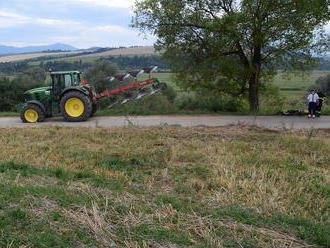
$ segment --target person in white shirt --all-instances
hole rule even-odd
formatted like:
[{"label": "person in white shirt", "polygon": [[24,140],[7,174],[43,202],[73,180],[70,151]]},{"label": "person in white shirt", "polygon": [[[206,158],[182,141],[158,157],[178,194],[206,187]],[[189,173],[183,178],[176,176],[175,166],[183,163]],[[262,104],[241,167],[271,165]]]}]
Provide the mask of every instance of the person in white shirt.
[{"label": "person in white shirt", "polygon": [[316,117],[315,114],[317,106],[317,105],[319,98],[318,94],[314,91],[316,90],[311,90],[311,92],[308,96],[307,99],[308,101],[309,113],[308,117],[311,118],[311,117],[314,118]]}]

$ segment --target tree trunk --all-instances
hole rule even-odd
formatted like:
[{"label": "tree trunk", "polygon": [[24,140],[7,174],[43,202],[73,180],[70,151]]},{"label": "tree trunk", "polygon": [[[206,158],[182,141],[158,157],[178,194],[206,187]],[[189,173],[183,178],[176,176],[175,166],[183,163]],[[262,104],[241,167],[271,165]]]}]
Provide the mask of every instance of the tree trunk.
[{"label": "tree trunk", "polygon": [[250,112],[258,112],[259,108],[259,80],[258,73],[254,72],[251,76],[249,80],[249,106]]},{"label": "tree trunk", "polygon": [[256,46],[255,45],[254,50],[253,58],[251,62],[252,68],[250,77],[249,82],[249,100],[250,112],[258,113],[259,109],[259,90],[260,82],[261,62],[261,48],[260,46]]}]

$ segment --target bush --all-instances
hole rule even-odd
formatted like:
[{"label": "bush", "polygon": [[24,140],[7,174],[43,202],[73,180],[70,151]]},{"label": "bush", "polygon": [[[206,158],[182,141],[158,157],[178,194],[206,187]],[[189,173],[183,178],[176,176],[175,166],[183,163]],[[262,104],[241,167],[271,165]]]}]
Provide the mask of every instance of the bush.
[{"label": "bush", "polygon": [[[287,103],[284,98],[280,93],[280,89],[277,87],[271,84],[266,84],[262,89],[260,100],[260,112],[263,114],[275,114],[280,112],[283,111],[284,107]],[[296,99],[294,99],[294,103],[296,103]]]},{"label": "bush", "polygon": [[162,94],[167,97],[167,98],[170,103],[174,103],[174,102],[176,98],[177,94],[173,87],[169,85],[167,85],[167,89],[162,91]]},{"label": "bush", "polygon": [[194,93],[188,93],[184,94],[177,99],[176,104],[180,110],[185,110],[194,111],[199,110],[197,111],[218,112],[236,112],[243,111],[245,103],[241,98],[235,98],[227,95],[221,94],[216,94],[201,92]]},{"label": "bush", "polygon": [[17,79],[11,80],[7,78],[4,78],[0,79],[0,111],[17,111],[17,105],[22,104],[24,101],[23,93],[27,90],[33,88],[39,87],[40,85],[41,84],[32,82],[26,81],[24,81],[20,79]]},{"label": "bush", "polygon": [[147,96],[139,100],[133,100],[126,104],[120,105],[116,105],[113,109],[106,110],[109,104],[109,101],[106,97],[101,103],[101,109],[106,111],[102,113],[111,114],[124,114],[133,115],[156,114],[169,114],[174,113],[178,110],[175,105],[169,101],[168,97],[162,94],[156,94],[151,96]]},{"label": "bush", "polygon": [[312,88],[314,88],[318,91],[322,92],[324,94],[329,96],[330,94],[330,74],[327,75],[323,77],[318,78],[315,82],[314,86],[310,87]]},{"label": "bush", "polygon": [[101,92],[107,88],[108,88],[109,84],[109,82],[105,80],[104,79],[108,77],[113,76],[118,73],[118,69],[116,65],[108,61],[102,61],[98,62],[92,67],[86,71],[85,76],[88,82],[92,84],[95,88],[96,92]]}]

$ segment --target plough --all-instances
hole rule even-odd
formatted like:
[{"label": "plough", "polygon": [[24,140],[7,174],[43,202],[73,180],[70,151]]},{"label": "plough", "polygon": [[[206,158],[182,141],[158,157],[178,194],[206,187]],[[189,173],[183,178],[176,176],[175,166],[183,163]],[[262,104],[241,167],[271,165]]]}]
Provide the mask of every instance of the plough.
[{"label": "plough", "polygon": [[[151,75],[158,67],[152,66],[143,69],[129,72],[129,73],[108,77],[104,79],[111,85],[126,84],[113,89],[107,89],[100,93],[96,93],[93,86],[89,84],[85,81],[81,81],[81,73],[78,71],[70,71],[50,72],[52,82],[52,86],[37,88],[29,90],[24,93],[25,103],[21,111],[21,117],[22,121],[31,123],[44,121],[45,118],[53,115],[60,114],[68,121],[85,121],[97,111],[98,102],[101,98],[110,97],[110,104],[109,109],[118,104],[124,104],[134,99],[138,100],[145,96],[154,94],[162,90],[166,89],[166,84],[161,82],[156,78],[152,78]],[[148,80],[140,81],[137,80],[139,75],[144,73],[149,74]],[[133,78],[135,82],[127,84],[126,82]]]}]

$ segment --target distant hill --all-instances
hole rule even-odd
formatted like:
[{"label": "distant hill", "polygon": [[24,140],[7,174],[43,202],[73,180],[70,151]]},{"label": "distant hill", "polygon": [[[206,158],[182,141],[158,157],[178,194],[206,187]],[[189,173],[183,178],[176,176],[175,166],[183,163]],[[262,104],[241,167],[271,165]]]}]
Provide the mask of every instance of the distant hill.
[{"label": "distant hill", "polygon": [[8,46],[0,45],[0,55],[11,54],[33,53],[36,52],[55,51],[73,51],[78,50],[78,49],[70,45],[60,43],[56,43],[56,44],[40,46],[34,46],[20,47]]}]

